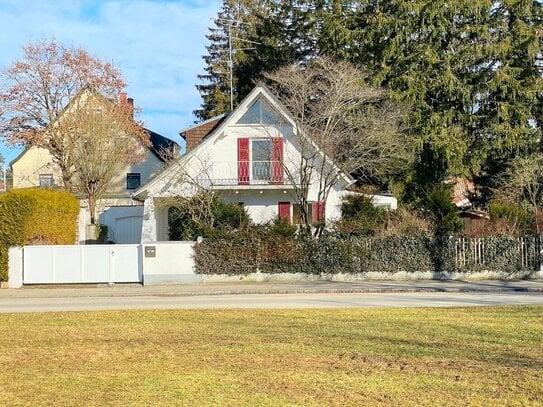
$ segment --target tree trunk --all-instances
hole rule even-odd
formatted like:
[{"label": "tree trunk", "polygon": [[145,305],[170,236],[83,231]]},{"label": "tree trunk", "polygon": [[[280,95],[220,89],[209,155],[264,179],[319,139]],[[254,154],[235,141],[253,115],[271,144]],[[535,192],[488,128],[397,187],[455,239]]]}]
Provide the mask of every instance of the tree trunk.
[{"label": "tree trunk", "polygon": [[96,220],[96,197],[94,193],[89,193],[88,196],[88,202],[90,219],[90,223],[93,225],[97,225]]}]

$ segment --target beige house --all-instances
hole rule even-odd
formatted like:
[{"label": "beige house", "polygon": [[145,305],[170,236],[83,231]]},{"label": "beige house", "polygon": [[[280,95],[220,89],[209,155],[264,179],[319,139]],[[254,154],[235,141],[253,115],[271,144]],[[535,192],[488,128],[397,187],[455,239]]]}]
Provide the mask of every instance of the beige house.
[{"label": "beige house", "polygon": [[[100,224],[108,226],[108,240],[117,243],[139,243],[141,239],[143,212],[143,203],[132,198],[133,192],[161,170],[164,165],[164,152],[178,151],[178,146],[175,142],[152,131],[145,129],[149,137],[151,143],[147,150],[144,160],[136,164],[128,165],[113,178],[106,194],[98,203],[98,209]],[[15,159],[11,163],[13,178],[13,188],[46,187],[63,187],[60,168],[55,164],[53,158],[47,149],[33,146],[27,148]],[[81,210],[79,218],[79,242],[84,243],[89,235],[87,225],[89,217],[86,201],[81,199]],[[133,103],[132,99],[127,99],[125,94],[121,94],[121,101]]]}]

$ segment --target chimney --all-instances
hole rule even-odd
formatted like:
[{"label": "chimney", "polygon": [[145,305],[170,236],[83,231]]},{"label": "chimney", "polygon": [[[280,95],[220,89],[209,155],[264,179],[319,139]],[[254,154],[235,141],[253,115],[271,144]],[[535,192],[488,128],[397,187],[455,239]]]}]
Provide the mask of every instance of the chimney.
[{"label": "chimney", "polygon": [[121,92],[119,95],[119,102],[122,104],[127,103],[127,93],[125,92]]},{"label": "chimney", "polygon": [[128,104],[130,109],[130,114],[132,118],[134,115],[134,99],[132,98],[127,98],[127,100],[126,100]]}]

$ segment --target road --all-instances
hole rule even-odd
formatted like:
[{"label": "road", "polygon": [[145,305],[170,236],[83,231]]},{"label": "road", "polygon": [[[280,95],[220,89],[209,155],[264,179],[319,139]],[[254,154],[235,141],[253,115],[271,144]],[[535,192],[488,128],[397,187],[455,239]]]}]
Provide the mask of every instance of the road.
[{"label": "road", "polygon": [[209,309],[240,308],[282,309],[311,308],[329,309],[338,308],[397,307],[457,307],[520,304],[543,305],[543,293],[533,292],[406,292],[402,293],[310,293],[210,295],[175,296],[146,296],[120,297],[114,296],[106,297],[100,296],[80,297],[8,297],[0,298],[0,313],[19,312],[82,311],[141,309]]}]

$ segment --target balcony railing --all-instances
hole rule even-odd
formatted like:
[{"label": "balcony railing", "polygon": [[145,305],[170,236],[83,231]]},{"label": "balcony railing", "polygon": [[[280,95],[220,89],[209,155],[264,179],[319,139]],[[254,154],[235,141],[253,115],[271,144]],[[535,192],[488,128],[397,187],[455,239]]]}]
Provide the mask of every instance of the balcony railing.
[{"label": "balcony railing", "polygon": [[214,162],[210,167],[206,176],[207,180],[201,180],[206,184],[210,186],[234,186],[253,185],[257,186],[268,185],[283,185],[285,182],[284,166],[282,161],[238,161],[234,162]]}]

